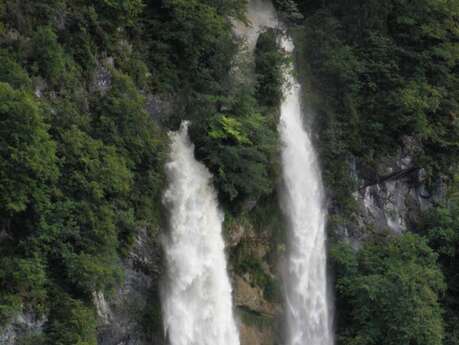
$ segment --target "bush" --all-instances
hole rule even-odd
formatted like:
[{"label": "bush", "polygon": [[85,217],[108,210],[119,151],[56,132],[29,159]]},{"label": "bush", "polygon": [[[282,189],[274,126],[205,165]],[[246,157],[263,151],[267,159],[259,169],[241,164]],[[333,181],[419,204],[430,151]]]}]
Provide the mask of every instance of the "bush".
[{"label": "bush", "polygon": [[442,314],[439,298],[445,290],[445,284],[442,273],[437,265],[437,256],[422,238],[413,234],[404,234],[399,237],[391,236],[370,240],[356,253],[348,244],[340,244],[332,250],[332,259],[336,268],[337,307],[339,315],[337,332],[340,344],[396,345],[401,343],[408,344],[442,344],[444,333]]},{"label": "bush", "polygon": [[282,89],[284,81],[283,73],[287,66],[287,60],[285,56],[281,51],[277,43],[277,32],[272,29],[260,34],[256,45],[255,56],[255,70],[257,77],[256,97],[260,105],[271,107],[276,107],[280,104],[282,96]]},{"label": "bush", "polygon": [[263,116],[254,109],[250,109],[251,113],[238,116],[229,113],[216,115],[208,119],[206,125],[198,135],[194,132],[193,139],[196,144],[198,158],[202,159],[214,174],[216,184],[223,200],[227,202],[236,201],[242,201],[248,198],[256,200],[263,195],[269,195],[274,188],[273,179],[274,173],[272,161],[275,161],[277,133],[272,118]]},{"label": "bush", "polygon": [[66,62],[64,52],[57,40],[57,36],[50,26],[38,27],[33,37],[33,59],[38,73],[45,78],[49,79],[54,84],[58,84],[60,80],[64,75],[66,66]]},{"label": "bush", "polygon": [[0,82],[8,83],[12,87],[16,89],[22,89],[29,90],[33,87],[30,79],[28,75],[21,66],[14,61],[9,55],[7,51],[0,51]]},{"label": "bush", "polygon": [[54,299],[51,316],[49,320],[45,331],[48,338],[46,344],[53,345],[97,345],[96,332],[96,314],[93,308],[82,303],[81,301],[73,299],[64,293],[60,292]]},{"label": "bush", "polygon": [[25,210],[29,204],[44,202],[47,192],[47,183],[56,179],[58,173],[55,154],[56,147],[48,133],[48,128],[44,121],[42,111],[39,105],[30,94],[12,89],[8,84],[0,83],[0,206],[0,220],[4,221],[8,217]]}]

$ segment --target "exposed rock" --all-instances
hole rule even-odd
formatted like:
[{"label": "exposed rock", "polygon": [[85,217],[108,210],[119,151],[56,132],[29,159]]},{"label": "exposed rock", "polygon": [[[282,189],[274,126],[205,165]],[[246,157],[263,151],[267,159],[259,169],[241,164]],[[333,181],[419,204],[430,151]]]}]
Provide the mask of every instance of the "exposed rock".
[{"label": "exposed rock", "polygon": [[422,213],[444,198],[446,191],[446,183],[439,178],[432,193],[427,189],[427,174],[425,169],[416,166],[413,158],[420,151],[420,146],[413,138],[406,136],[403,140],[403,146],[393,155],[380,160],[375,169],[359,165],[354,157],[350,166],[350,173],[354,180],[361,186],[354,196],[359,205],[355,223],[345,229],[345,233],[356,239],[365,234],[369,228],[379,231],[390,230],[396,233],[400,233],[409,229],[420,221]]},{"label": "exposed rock", "polygon": [[445,176],[439,176],[434,183],[434,186],[432,194],[432,200],[436,203],[440,203],[445,201],[446,200],[447,192],[448,188],[447,179]]},{"label": "exposed rock", "polygon": [[109,325],[112,320],[112,314],[104,295],[103,292],[94,292],[93,295],[94,304],[96,308],[99,324],[104,325]]},{"label": "exposed rock", "polygon": [[111,70],[114,66],[114,61],[113,57],[107,57],[98,63],[94,75],[92,89],[100,92],[103,94],[109,91],[111,87],[112,81],[112,75]]},{"label": "exposed rock", "polygon": [[20,339],[42,334],[43,327],[47,319],[39,317],[33,313],[29,312],[25,312],[18,315],[9,325],[4,328],[0,334],[0,345],[16,345]]},{"label": "exposed rock", "polygon": [[[125,277],[123,285],[119,287],[111,297],[107,298],[101,293],[95,293],[94,298],[98,314],[98,345],[146,345],[155,344],[160,345],[163,341],[161,332],[155,334],[154,324],[148,326],[148,331],[143,325],[145,318],[153,304],[160,303],[153,297],[159,293],[159,278],[161,270],[161,261],[159,245],[149,237],[146,230],[141,230],[138,235],[132,250],[123,266]],[[152,308],[158,308],[155,304]]]},{"label": "exposed rock", "polygon": [[242,207],[243,207],[243,210],[247,212],[253,209],[257,204],[258,199],[248,199],[246,200],[245,200]]},{"label": "exposed rock", "polygon": [[[254,276],[255,272],[247,271],[243,272],[233,272],[232,276],[233,298],[239,320],[240,340],[242,345],[271,345],[275,343],[277,339],[278,331],[276,327],[279,325],[278,318],[281,312],[281,308],[280,304],[267,299],[264,293],[264,287],[259,285]],[[260,264],[259,268],[268,276],[273,277],[276,267],[272,267],[270,260],[268,260],[268,255],[271,247],[272,233],[267,229],[255,229],[248,219],[244,218],[231,223],[227,229],[227,241],[229,251],[238,251],[242,247],[249,260],[254,260]]]},{"label": "exposed rock", "polygon": [[146,97],[146,109],[152,118],[159,126],[166,121],[176,110],[177,105],[173,101],[171,96],[165,95],[158,95],[148,94]]},{"label": "exposed rock", "polygon": [[249,284],[244,278],[239,276],[235,276],[234,281],[235,286],[234,287],[235,294],[234,298],[234,302],[237,307],[243,307],[252,311],[269,316],[274,316],[274,306],[270,303],[265,300],[263,294],[262,290],[258,287],[254,287]]},{"label": "exposed rock", "polygon": [[44,93],[47,88],[47,84],[45,80],[41,78],[34,78],[33,82],[34,88],[34,93],[36,97],[41,98],[42,98]]},{"label": "exposed rock", "polygon": [[237,223],[230,225],[227,231],[226,245],[230,247],[234,247],[238,245],[243,237],[246,231],[244,226],[238,223]]},{"label": "exposed rock", "polygon": [[240,334],[241,345],[270,345],[274,344],[275,338],[273,335],[273,329],[270,327],[256,327],[253,325],[241,323],[239,328]]}]

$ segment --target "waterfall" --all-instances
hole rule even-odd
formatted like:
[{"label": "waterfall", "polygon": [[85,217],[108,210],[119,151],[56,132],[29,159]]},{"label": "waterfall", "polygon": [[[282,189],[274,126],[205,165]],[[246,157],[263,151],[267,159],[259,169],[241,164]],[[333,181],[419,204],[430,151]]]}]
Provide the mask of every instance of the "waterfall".
[{"label": "waterfall", "polygon": [[[281,195],[282,208],[288,222],[289,234],[287,257],[287,266],[284,273],[285,301],[286,345],[333,345],[333,338],[331,309],[328,302],[327,287],[325,222],[326,218],[326,211],[324,205],[324,195],[318,162],[311,140],[303,125],[302,110],[300,99],[300,85],[292,74],[285,70],[284,98],[281,105],[280,123],[278,127],[282,144],[281,156],[282,160],[283,189]],[[288,36],[284,35],[281,39],[281,46],[287,53],[291,53],[295,47]]]},{"label": "waterfall", "polygon": [[249,53],[253,53],[260,33],[266,30],[266,28],[274,28],[278,26],[278,21],[275,9],[271,1],[259,0],[250,0],[247,7],[246,16],[249,22],[248,25],[237,21],[233,23],[233,30],[237,36],[245,40],[246,45]]},{"label": "waterfall", "polygon": [[[325,222],[326,214],[323,189],[318,162],[310,137],[304,127],[300,97],[300,84],[287,68],[284,73],[285,80],[280,120],[278,127],[282,144],[282,164],[283,186],[281,193],[281,207],[288,223],[289,234],[288,239],[288,248],[285,269],[283,273],[285,304],[286,345],[332,345],[334,341],[332,325],[332,309],[328,299],[327,287]],[[267,0],[249,0],[247,11],[248,26],[243,23],[235,23],[234,30],[237,35],[245,40],[249,53],[254,51],[259,34],[268,28],[276,28],[286,32],[284,25],[280,23],[271,1]],[[294,48],[292,41],[285,32],[281,38],[281,45],[285,52],[291,54]]]},{"label": "waterfall", "polygon": [[171,345],[239,345],[239,336],[233,316],[230,281],[228,277],[222,232],[223,216],[218,207],[216,194],[211,184],[211,175],[204,165],[194,159],[194,148],[188,136],[188,125],[185,121],[178,132],[170,133],[171,145],[170,160],[166,167],[169,184],[164,196],[164,203],[170,211],[169,232],[163,242],[165,253],[167,269],[166,281],[163,287],[163,314],[165,330]]}]

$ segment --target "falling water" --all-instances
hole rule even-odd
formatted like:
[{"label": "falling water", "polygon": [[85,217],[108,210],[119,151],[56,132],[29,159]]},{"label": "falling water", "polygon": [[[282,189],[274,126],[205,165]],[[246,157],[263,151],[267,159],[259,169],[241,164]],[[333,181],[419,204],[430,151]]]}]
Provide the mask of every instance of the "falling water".
[{"label": "falling water", "polygon": [[164,241],[167,270],[167,280],[163,289],[163,310],[165,330],[171,345],[239,345],[238,331],[233,317],[230,282],[227,273],[222,234],[222,225],[223,217],[218,208],[216,194],[211,184],[211,175],[204,165],[194,159],[194,148],[188,136],[188,125],[185,121],[178,132],[170,133],[171,145],[170,160],[166,167],[169,181],[169,185],[164,195],[164,202],[170,211],[170,233]]},{"label": "falling water", "polygon": [[260,33],[264,31],[268,28],[274,28],[278,26],[278,21],[275,9],[271,1],[261,0],[250,0],[247,7],[246,16],[250,25],[237,21],[233,23],[234,31],[236,35],[245,40],[249,53],[253,53]]},{"label": "falling water", "polygon": [[[282,208],[288,222],[289,230],[289,238],[286,267],[283,277],[285,289],[285,304],[286,345],[333,345],[333,340],[331,307],[328,302],[327,291],[325,219],[324,196],[318,163],[311,140],[304,127],[300,99],[300,85],[287,68],[284,73],[286,81],[284,86],[279,129],[282,145],[282,157],[283,189],[281,193]],[[285,26],[279,21],[271,0],[249,0],[247,12],[248,26],[237,22],[234,28],[236,34],[245,40],[249,53],[254,51],[259,34],[269,28],[275,28],[285,32]],[[281,38],[281,46],[289,55],[293,52],[294,44],[285,33]]]},{"label": "falling water", "polygon": [[[317,158],[310,138],[303,125],[302,110],[300,99],[300,86],[292,74],[285,70],[284,98],[281,105],[280,123],[278,127],[282,143],[282,170],[283,176],[282,207],[287,219],[289,228],[289,237],[287,257],[287,267],[285,271],[285,282],[286,345],[333,345],[333,340],[330,310],[327,293],[326,250],[324,195]],[[289,37],[285,35],[281,39],[281,46],[287,53],[291,53],[294,48],[293,43]]]}]

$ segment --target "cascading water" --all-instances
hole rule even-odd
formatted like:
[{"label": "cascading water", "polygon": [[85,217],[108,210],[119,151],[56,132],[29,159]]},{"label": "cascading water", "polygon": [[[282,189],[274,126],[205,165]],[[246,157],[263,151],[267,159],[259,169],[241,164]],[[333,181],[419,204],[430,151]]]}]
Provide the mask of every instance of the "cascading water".
[{"label": "cascading water", "polygon": [[249,26],[245,23],[236,21],[233,26],[236,35],[245,40],[249,54],[253,52],[255,48],[259,34],[269,28],[275,28],[278,24],[278,19],[274,7],[270,1],[262,0],[250,0],[248,3],[246,15]]},{"label": "cascading water", "polygon": [[164,204],[170,209],[170,233],[164,240],[167,270],[167,279],[163,289],[163,314],[165,330],[171,345],[239,345],[239,335],[233,316],[230,282],[228,276],[222,234],[223,215],[219,210],[215,191],[211,185],[211,175],[204,165],[194,159],[194,148],[188,136],[188,125],[185,121],[178,132],[170,133],[171,145],[170,160],[166,167],[169,181],[169,185],[164,195]]},{"label": "cascading water", "polygon": [[[288,222],[289,230],[289,237],[287,257],[287,266],[284,273],[285,299],[286,345],[333,345],[333,339],[331,309],[328,302],[327,286],[325,225],[326,213],[324,205],[324,195],[317,158],[310,137],[304,128],[300,98],[300,85],[291,73],[285,70],[284,98],[281,105],[280,123],[278,127],[282,144],[282,159],[283,189],[281,194],[282,208]],[[290,55],[294,48],[293,42],[285,34],[281,39],[281,46]]]},{"label": "cascading water", "polygon": [[[286,345],[332,345],[334,341],[332,326],[332,309],[329,304],[327,289],[325,221],[326,217],[323,190],[318,163],[311,140],[304,127],[300,97],[300,85],[287,68],[284,72],[285,81],[281,109],[280,123],[278,127],[282,143],[282,159],[283,187],[281,194],[281,206],[288,222],[289,236],[286,266],[284,274]],[[271,0],[249,0],[247,14],[249,26],[236,22],[235,32],[246,41],[249,52],[253,52],[259,34],[268,28],[275,28],[285,31],[278,19]],[[281,38],[281,46],[286,53],[291,54],[294,48],[292,40],[285,33]]]}]

